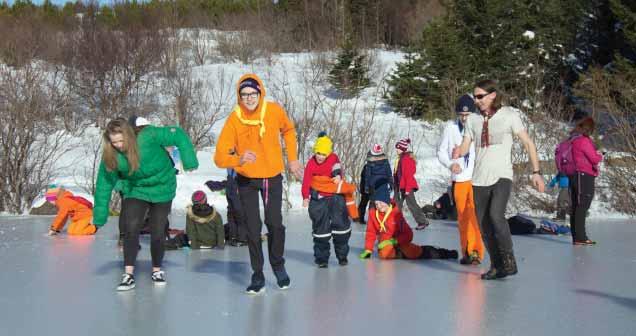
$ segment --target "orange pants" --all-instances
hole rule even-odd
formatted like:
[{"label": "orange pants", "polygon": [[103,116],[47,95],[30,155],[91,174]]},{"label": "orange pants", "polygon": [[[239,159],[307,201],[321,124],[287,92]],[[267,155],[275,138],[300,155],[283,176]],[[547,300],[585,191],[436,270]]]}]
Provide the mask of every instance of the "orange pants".
[{"label": "orange pants", "polygon": [[[418,259],[422,255],[423,251],[422,247],[409,242],[407,243],[403,243],[398,246],[403,255],[404,259]],[[388,245],[383,248],[378,250],[378,254],[381,259],[393,259],[397,258],[397,253],[396,249],[394,245]]]},{"label": "orange pants", "polygon": [[67,232],[70,235],[93,235],[97,231],[95,225],[91,224],[92,217],[81,217],[83,218],[72,219],[68,227]]},{"label": "orange pants", "polygon": [[463,182],[455,182],[453,192],[458,218],[458,224],[460,244],[463,257],[464,256],[476,250],[479,255],[480,259],[484,259],[484,245],[482,239],[478,222],[476,217],[475,208],[473,197],[473,190],[471,181],[467,181]]}]

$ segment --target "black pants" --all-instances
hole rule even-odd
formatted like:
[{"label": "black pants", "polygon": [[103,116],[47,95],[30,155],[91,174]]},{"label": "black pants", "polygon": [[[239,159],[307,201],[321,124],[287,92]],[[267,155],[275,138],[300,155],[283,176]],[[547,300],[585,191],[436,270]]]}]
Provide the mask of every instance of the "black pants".
[{"label": "black pants", "polygon": [[366,193],[360,193],[361,197],[360,202],[358,206],[358,210],[359,214],[360,222],[363,223],[365,222],[365,215],[370,199],[370,195]]},{"label": "black pants", "polygon": [[285,260],[283,256],[285,240],[285,228],[282,223],[282,176],[278,175],[273,177],[264,179],[260,178],[250,178],[238,175],[237,180],[239,191],[239,196],[246,219],[247,229],[247,238],[251,264],[255,277],[253,280],[264,281],[263,270],[264,259],[263,255],[261,239],[262,222],[260,217],[259,202],[259,196],[262,198],[264,206],[265,222],[268,232],[268,248],[269,260],[273,270],[276,271],[284,270],[284,266]]},{"label": "black pants", "polygon": [[570,184],[569,185],[571,205],[570,210],[570,224],[573,241],[584,241],[589,239],[586,233],[586,215],[589,208],[594,197],[595,189],[595,177],[591,175],[583,173],[577,173],[577,174],[569,177]]},{"label": "black pants", "polygon": [[476,211],[477,220],[480,226],[483,240],[485,244],[491,260],[491,265],[500,266],[501,257],[506,253],[513,253],[513,245],[509,225],[505,217],[505,212],[511,191],[512,181],[508,179],[501,178],[494,184],[490,186],[473,186],[473,194]]},{"label": "black pants", "polygon": [[151,254],[153,267],[161,267],[164,254],[164,247],[165,231],[169,214],[171,210],[172,201],[160,203],[153,203],[133,198],[125,198],[122,203],[122,211],[120,215],[123,219],[125,228],[124,233],[124,266],[134,266],[137,258],[139,243],[139,234],[144,222],[144,217],[148,211],[150,228],[151,234]]},{"label": "black pants", "polygon": [[236,239],[242,241],[247,241],[247,225],[245,221],[246,219],[238,192],[238,186],[236,178],[228,177],[226,187],[226,197],[228,205],[227,212],[227,217],[229,236],[230,239]]},{"label": "black pants", "polygon": [[419,206],[415,197],[415,191],[412,191],[407,194],[402,190],[395,193],[396,202],[399,209],[402,210],[404,201],[406,201],[408,208],[415,220],[418,225],[427,225],[429,224],[428,220],[420,206]]},{"label": "black pants", "polygon": [[[313,194],[310,200],[308,211],[312,223],[312,233],[314,245],[314,255],[316,264],[327,262],[330,255],[330,246],[329,241],[333,236],[333,241],[335,253],[338,260],[346,260],[349,250],[349,246],[348,242],[351,234],[350,222],[344,197],[341,195],[335,195],[328,197],[318,198]],[[316,193],[312,191],[312,194]]]}]

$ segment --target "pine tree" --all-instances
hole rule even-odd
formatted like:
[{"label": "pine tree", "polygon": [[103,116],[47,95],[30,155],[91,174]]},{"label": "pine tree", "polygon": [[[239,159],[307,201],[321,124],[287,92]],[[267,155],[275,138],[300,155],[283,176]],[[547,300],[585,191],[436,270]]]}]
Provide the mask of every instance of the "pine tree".
[{"label": "pine tree", "polygon": [[[562,1],[556,0],[488,0],[477,2],[470,0],[454,0],[447,3],[445,16],[437,19],[424,30],[418,42],[411,50],[412,54],[405,61],[414,63],[404,67],[399,66],[389,82],[391,88],[388,98],[390,104],[405,114],[430,118],[448,115],[448,106],[441,103],[452,91],[469,92],[476,80],[490,78],[498,80],[500,85],[511,97],[512,103],[525,100],[528,87],[542,87],[547,91],[559,86],[561,77],[567,69],[565,59],[572,46],[577,27],[576,23],[582,15],[582,4],[585,0]],[[422,88],[406,86],[402,83],[411,83],[415,80],[423,81]]]},{"label": "pine tree", "polygon": [[367,56],[354,46],[350,38],[347,38],[338,54],[336,61],[328,76],[329,81],[344,97],[352,97],[358,95],[360,91],[371,84],[368,75],[368,71]]}]

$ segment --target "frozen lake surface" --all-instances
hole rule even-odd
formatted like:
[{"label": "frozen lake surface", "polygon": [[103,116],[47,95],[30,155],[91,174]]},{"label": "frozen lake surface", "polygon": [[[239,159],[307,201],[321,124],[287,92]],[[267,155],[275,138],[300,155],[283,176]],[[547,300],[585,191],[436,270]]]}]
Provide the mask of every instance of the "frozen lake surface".
[{"label": "frozen lake surface", "polygon": [[[143,237],[136,275],[137,288],[129,292],[118,293],[114,290],[121,276],[123,257],[117,246],[117,218],[112,217],[96,237],[44,236],[52,217],[0,217],[0,291],[0,335],[346,335],[579,335],[636,335],[636,224],[632,221],[615,221],[592,220],[588,227],[590,237],[600,243],[595,247],[572,246],[569,236],[514,236],[514,244],[520,271],[517,276],[495,281],[481,281],[478,276],[489,266],[464,266],[452,261],[380,261],[374,253],[373,259],[362,261],[357,258],[363,247],[364,225],[354,224],[348,267],[339,267],[333,255],[327,270],[314,267],[309,218],[303,211],[284,215],[287,227],[286,264],[293,286],[284,292],[278,289],[268,264],[266,269],[267,287],[265,295],[253,296],[243,294],[251,276],[247,247],[227,247],[223,250],[189,250],[167,251],[164,263],[168,285],[156,289],[150,281],[149,238]],[[452,222],[434,221],[426,231],[415,231],[414,242],[457,249],[457,227]],[[171,221],[174,228],[184,228],[184,218],[175,215]]]}]

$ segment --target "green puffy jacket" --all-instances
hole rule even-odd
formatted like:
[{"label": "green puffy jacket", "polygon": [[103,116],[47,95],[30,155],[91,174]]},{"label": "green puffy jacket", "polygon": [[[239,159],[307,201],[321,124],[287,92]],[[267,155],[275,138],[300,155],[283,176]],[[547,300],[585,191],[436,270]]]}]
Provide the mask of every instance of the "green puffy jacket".
[{"label": "green puffy jacket", "polygon": [[124,198],[134,198],[154,203],[158,203],[171,201],[176,196],[176,176],[172,161],[164,148],[170,146],[178,146],[184,170],[190,170],[198,168],[198,161],[194,147],[186,133],[180,127],[161,127],[147,126],[137,135],[137,141],[140,158],[140,168],[130,176],[128,162],[124,154],[118,153],[118,168],[114,171],[109,171],[102,160],[100,164],[97,180],[94,200],[93,223],[97,226],[102,226],[107,222],[110,199],[115,185],[119,183]]}]

